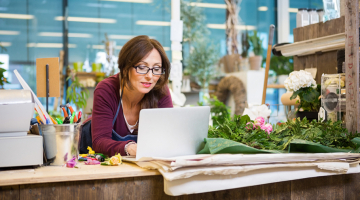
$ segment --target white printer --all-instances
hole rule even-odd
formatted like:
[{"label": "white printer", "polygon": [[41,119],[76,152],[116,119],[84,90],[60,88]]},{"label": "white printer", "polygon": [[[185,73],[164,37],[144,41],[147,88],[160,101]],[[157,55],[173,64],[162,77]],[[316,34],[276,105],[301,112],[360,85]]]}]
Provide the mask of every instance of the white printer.
[{"label": "white printer", "polygon": [[30,127],[31,118],[33,117],[35,104],[30,91],[26,90],[0,90],[0,152],[2,156],[0,160],[0,168],[7,167],[42,165],[43,163],[43,141],[42,136],[30,134],[27,134]]}]

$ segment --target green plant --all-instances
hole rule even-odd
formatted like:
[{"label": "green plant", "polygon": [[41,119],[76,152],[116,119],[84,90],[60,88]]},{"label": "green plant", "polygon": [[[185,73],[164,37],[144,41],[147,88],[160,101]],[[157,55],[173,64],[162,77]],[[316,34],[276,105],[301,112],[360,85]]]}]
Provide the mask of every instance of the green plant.
[{"label": "green plant", "polygon": [[242,143],[249,146],[260,149],[273,150],[285,150],[293,140],[298,139],[320,144],[329,147],[347,149],[358,149],[359,147],[350,140],[360,136],[360,133],[349,133],[347,129],[342,127],[341,121],[333,122],[329,121],[325,122],[320,122],[314,121],[310,122],[305,118],[302,120],[298,119],[289,121],[281,125],[273,126],[273,131],[269,134],[259,128],[253,129],[248,129],[246,124],[251,121],[247,115],[241,116],[236,115],[230,120],[226,119],[219,127],[210,127],[208,133],[208,138],[222,138],[231,140]]},{"label": "green plant", "polygon": [[291,97],[290,96],[290,100],[295,99],[298,95],[300,99],[300,101],[298,100],[300,104],[298,108],[299,110],[302,109],[303,111],[318,112],[320,108],[321,104],[320,98],[319,98],[321,90],[321,86],[319,83],[316,88],[310,87],[301,88],[293,93]]},{"label": "green plant", "polygon": [[252,35],[250,37],[249,35],[249,40],[254,53],[254,54],[258,56],[262,56],[263,54],[264,49],[262,48],[262,44],[263,40],[257,35],[257,31],[255,30],[254,30]]},{"label": "green plant", "polygon": [[197,82],[201,87],[202,88],[207,88],[209,82],[212,78],[216,76],[217,72],[215,64],[218,61],[219,57],[219,52],[217,47],[208,40],[205,38],[200,40],[199,40],[195,43],[194,48],[192,52],[186,60],[187,68],[190,74],[195,77]]},{"label": "green plant", "polygon": [[[293,70],[293,57],[276,56],[272,56],[270,62],[270,70],[272,70],[275,72],[277,76],[282,75],[286,75],[290,74]],[[265,61],[265,58],[264,59]]]},{"label": "green plant", "polygon": [[[188,2],[188,1],[181,0],[181,19],[183,22],[183,44],[188,44],[189,51],[189,53],[194,42],[201,38],[210,33],[206,26],[206,17],[202,8],[195,6],[191,6],[190,4],[195,1],[192,1]],[[198,0],[197,2],[198,4],[202,1]]]},{"label": "green plant", "polygon": [[[81,84],[76,76],[72,79],[72,82],[68,88],[67,89],[67,93],[66,98],[70,103],[74,103],[78,111],[81,108],[85,108],[87,104],[87,100],[89,96],[89,91]],[[67,79],[67,80],[71,79],[71,77],[70,75]]]},{"label": "green plant", "polygon": [[241,56],[244,58],[248,57],[248,52],[250,47],[249,38],[248,32],[246,29],[245,33],[242,33],[241,41],[242,45],[242,51]]},{"label": "green plant", "polygon": [[[4,84],[7,83],[11,83],[9,82],[8,82],[6,77],[4,75],[4,71],[5,73],[6,69],[0,67],[0,88],[2,89],[4,88]],[[5,63],[0,62],[0,66],[1,65]]]},{"label": "green plant", "polygon": [[220,126],[222,124],[227,120],[230,120],[231,118],[230,114],[230,110],[228,106],[227,106],[222,102],[218,100],[216,96],[214,96],[212,100],[210,100],[211,113],[211,117],[213,121],[213,126],[216,127]]}]

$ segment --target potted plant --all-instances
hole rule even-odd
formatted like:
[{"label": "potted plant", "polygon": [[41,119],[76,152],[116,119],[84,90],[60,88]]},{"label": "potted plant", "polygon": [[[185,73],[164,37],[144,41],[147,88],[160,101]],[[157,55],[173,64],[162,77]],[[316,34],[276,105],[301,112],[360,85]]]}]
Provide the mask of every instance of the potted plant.
[{"label": "potted plant", "polygon": [[299,105],[297,111],[296,116],[301,118],[301,119],[305,117],[309,120],[318,119],[318,112],[321,106],[320,97],[321,86],[317,85],[315,81],[310,73],[303,70],[299,71],[295,71],[290,73],[289,77],[284,82],[286,88],[288,92],[293,92],[290,98],[291,101],[299,96],[299,100],[296,102],[300,104]]},{"label": "potted plant", "polygon": [[253,33],[253,35],[249,36],[249,40],[253,51],[254,52],[254,56],[251,56],[249,59],[250,65],[250,69],[253,70],[259,70],[261,67],[263,51],[262,45],[263,39],[262,41],[258,35],[256,29]]},{"label": "potted plant", "polygon": [[76,77],[74,72],[72,72],[70,76],[66,79],[68,80],[70,79],[73,81],[67,89],[66,98],[69,103],[74,103],[78,111],[82,108],[85,108],[87,104],[87,101],[89,96],[89,92],[79,81],[78,77]]},{"label": "potted plant", "polygon": [[247,29],[245,32],[246,33],[242,33],[241,42],[242,51],[241,56],[242,57],[241,62],[241,66],[242,70],[247,70],[249,69],[248,62],[249,64],[248,56],[248,52],[250,48],[249,37]]},{"label": "potted plant", "polygon": [[270,64],[270,70],[274,71],[276,73],[277,79],[277,83],[280,84],[284,84],[285,79],[287,78],[289,74],[293,71],[293,57],[275,56],[274,55],[271,59]]},{"label": "potted plant", "polygon": [[[0,67],[0,89],[4,89],[4,84],[6,83],[10,83],[6,80],[8,79],[4,76],[4,71],[5,73],[6,69]],[[0,62],[0,66],[1,65],[5,63]]]},{"label": "potted plant", "polygon": [[186,60],[187,68],[189,74],[194,77],[196,82],[201,87],[199,95],[199,99],[200,103],[204,103],[204,96],[209,97],[209,91],[208,89],[210,80],[217,74],[217,68],[215,64],[218,60],[219,52],[217,47],[205,38],[197,41],[194,46],[194,49]]}]

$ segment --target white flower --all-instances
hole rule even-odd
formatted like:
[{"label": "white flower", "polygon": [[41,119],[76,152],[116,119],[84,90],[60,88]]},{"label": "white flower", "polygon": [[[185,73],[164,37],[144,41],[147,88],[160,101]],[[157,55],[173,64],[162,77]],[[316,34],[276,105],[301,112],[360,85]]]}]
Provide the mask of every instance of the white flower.
[{"label": "white flower", "polygon": [[299,70],[301,71],[295,71],[290,73],[288,78],[285,80],[284,84],[286,89],[290,92],[294,92],[300,89],[300,88],[313,87],[314,89],[317,87],[316,82],[313,78],[310,72],[308,72],[303,70]]}]

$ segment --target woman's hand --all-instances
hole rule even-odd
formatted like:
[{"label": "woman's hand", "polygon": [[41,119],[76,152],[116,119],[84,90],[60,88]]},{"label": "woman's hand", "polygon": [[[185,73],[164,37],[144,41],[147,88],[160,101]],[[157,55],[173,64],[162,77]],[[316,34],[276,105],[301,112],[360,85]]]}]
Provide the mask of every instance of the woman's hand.
[{"label": "woman's hand", "polygon": [[137,144],[135,143],[133,144],[129,144],[131,145],[127,146],[127,151],[130,155],[131,156],[136,156],[137,148]]}]

